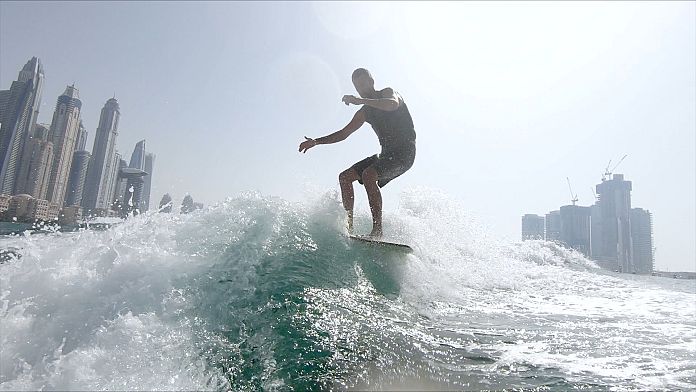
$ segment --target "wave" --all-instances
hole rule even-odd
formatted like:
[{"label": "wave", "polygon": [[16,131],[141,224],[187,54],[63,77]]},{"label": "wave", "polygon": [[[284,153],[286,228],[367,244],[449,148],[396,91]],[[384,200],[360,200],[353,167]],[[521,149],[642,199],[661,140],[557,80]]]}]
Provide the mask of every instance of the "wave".
[{"label": "wave", "polygon": [[[582,303],[562,305],[552,298],[569,298],[594,291],[609,304],[608,287],[623,299],[631,283],[613,275],[607,275],[578,253],[541,240],[510,244],[495,238],[457,201],[443,193],[421,188],[403,193],[398,211],[385,214],[385,231],[395,239],[411,245],[416,250],[409,255],[350,241],[345,235],[344,212],[335,194],[328,193],[308,203],[294,203],[250,191],[189,215],[146,213],[106,230],[3,238],[2,246],[19,248],[22,258],[0,265],[2,338],[0,357],[0,387],[10,390],[61,389],[214,390],[392,388],[412,384],[442,389],[480,383],[475,370],[501,360],[500,348],[480,349],[504,344],[510,337],[486,333],[487,325],[514,323],[514,313],[578,315],[589,310]],[[436,347],[458,357],[456,370],[435,369],[428,361],[441,358],[422,347]],[[549,370],[537,385],[566,385],[568,378]],[[356,228],[367,228],[371,220],[366,212],[356,215]],[[523,382],[523,376],[512,379],[502,377],[499,386]],[[463,316],[471,322],[466,330],[456,327]],[[596,316],[610,319],[600,308],[592,308]],[[448,374],[447,381],[439,380],[438,375]]]}]

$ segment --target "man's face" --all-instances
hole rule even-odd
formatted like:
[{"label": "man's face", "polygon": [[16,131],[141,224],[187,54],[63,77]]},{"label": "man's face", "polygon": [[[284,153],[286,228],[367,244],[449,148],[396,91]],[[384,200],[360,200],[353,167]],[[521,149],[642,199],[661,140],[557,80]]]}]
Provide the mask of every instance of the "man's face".
[{"label": "man's face", "polygon": [[361,97],[366,98],[372,95],[374,88],[373,82],[369,76],[363,74],[353,79],[353,83],[357,91]]}]

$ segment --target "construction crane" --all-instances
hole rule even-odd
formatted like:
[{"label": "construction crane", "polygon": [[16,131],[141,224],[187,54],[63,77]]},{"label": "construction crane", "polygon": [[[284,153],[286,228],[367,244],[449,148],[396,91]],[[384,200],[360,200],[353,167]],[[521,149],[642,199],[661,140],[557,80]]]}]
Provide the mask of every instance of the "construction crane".
[{"label": "construction crane", "polygon": [[608,164],[602,177],[602,181],[604,181],[608,179],[611,179],[611,176],[616,169],[623,161],[627,156],[627,154],[620,159],[620,160],[610,171],[609,167],[611,164],[611,158]]},{"label": "construction crane", "polygon": [[604,174],[602,174],[602,182],[606,181],[606,177],[609,172],[609,167],[611,164],[612,160],[610,159],[605,169]]},{"label": "construction crane", "polygon": [[571,196],[571,201],[573,206],[575,206],[578,199],[577,194],[574,195],[572,189],[569,178],[567,176],[567,180]]},{"label": "construction crane", "polygon": [[594,187],[591,187],[591,190],[593,194],[595,201],[596,202],[600,201],[599,200],[599,198],[596,193]]}]

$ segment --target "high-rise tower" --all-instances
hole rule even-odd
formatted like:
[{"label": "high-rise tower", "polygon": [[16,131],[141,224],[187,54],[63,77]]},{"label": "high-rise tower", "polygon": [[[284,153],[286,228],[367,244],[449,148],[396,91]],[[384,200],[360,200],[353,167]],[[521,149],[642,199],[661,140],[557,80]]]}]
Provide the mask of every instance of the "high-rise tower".
[{"label": "high-rise tower", "polygon": [[142,178],[142,184],[139,183],[140,188],[133,199],[137,203],[132,207],[140,212],[146,212],[149,208],[150,191],[151,187],[152,171],[154,163],[154,155],[146,152],[145,145],[145,140],[142,140],[137,143],[131,156],[129,167],[135,169],[141,170],[146,173]]},{"label": "high-rise tower", "polygon": [[45,200],[48,190],[51,171],[51,167],[53,160],[53,144],[51,140],[49,127],[41,124],[36,124],[35,128],[26,142],[22,153],[20,167],[15,183],[16,193],[21,193],[28,194],[37,199]]},{"label": "high-rise tower", "polygon": [[652,215],[650,211],[639,208],[633,208],[631,211],[631,233],[633,249],[633,255],[635,270],[638,273],[652,273],[654,269],[654,255],[652,231]]},{"label": "high-rise tower", "polygon": [[77,143],[81,124],[80,120],[81,102],[79,98],[78,90],[73,86],[67,86],[65,91],[58,99],[51,126],[51,132],[53,140],[53,161],[47,196],[47,200],[60,206],[63,205],[67,188],[73,156]]},{"label": "high-rise tower", "polygon": [[601,235],[594,237],[600,240],[600,244],[593,244],[593,254],[600,260],[615,262],[620,272],[635,272],[632,255],[631,230],[630,226],[631,194],[632,185],[630,181],[625,181],[623,174],[614,174],[612,179],[604,181],[596,186],[599,199],[597,203],[600,209],[601,221]]},{"label": "high-rise tower", "polygon": [[85,186],[85,192],[82,205],[86,209],[88,213],[96,208],[104,209],[108,209],[111,203],[114,189],[113,175],[116,171],[118,162],[115,158],[116,149],[115,148],[118,131],[118,126],[120,115],[120,108],[116,98],[111,98],[106,103],[102,109],[99,124],[96,133]]},{"label": "high-rise tower", "polygon": [[91,155],[88,151],[80,150],[73,153],[73,161],[71,166],[70,175],[68,183],[68,189],[66,193],[64,206],[80,206],[84,195],[84,189],[88,166]]},{"label": "high-rise tower", "polygon": [[18,175],[21,157],[27,141],[35,127],[41,102],[44,79],[44,71],[39,59],[35,57],[28,61],[20,72],[17,80],[13,82],[9,90],[0,91],[0,193],[9,194],[15,193],[16,180]]},{"label": "high-rise tower", "polygon": [[134,168],[142,170],[144,169],[145,161],[145,140],[141,140],[136,144],[131,157],[128,167]]},{"label": "high-rise tower", "polygon": [[140,206],[141,204],[141,211],[145,212],[149,210],[150,197],[153,171],[154,167],[155,155],[151,153],[146,152],[145,159],[145,164],[144,171],[148,174],[142,179],[144,180],[143,191]]}]

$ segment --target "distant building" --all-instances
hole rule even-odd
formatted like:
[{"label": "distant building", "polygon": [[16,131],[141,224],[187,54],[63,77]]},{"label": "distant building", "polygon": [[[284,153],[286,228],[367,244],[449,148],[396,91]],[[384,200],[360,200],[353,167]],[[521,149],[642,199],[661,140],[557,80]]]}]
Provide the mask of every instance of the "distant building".
[{"label": "distant building", "polygon": [[39,199],[46,199],[48,191],[52,165],[53,161],[53,143],[51,142],[50,131],[47,126],[40,124],[36,124],[35,128],[25,144],[21,159],[20,169],[17,176],[15,189],[17,193],[25,193]]},{"label": "distant building", "polygon": [[120,188],[119,178],[120,168],[120,164],[123,160],[121,154],[117,151],[116,151],[113,158],[114,161],[111,165],[112,170],[108,177],[107,181],[105,183],[106,190],[104,193],[104,197],[108,204],[116,213],[120,213],[120,208],[114,208],[118,203],[116,199],[116,193]]},{"label": "distant building", "polygon": [[136,144],[131,157],[128,167],[144,170],[145,162],[145,140],[141,140]]},{"label": "distant building", "polygon": [[630,222],[631,198],[630,194],[632,186],[630,181],[625,181],[623,174],[614,174],[612,179],[604,181],[596,186],[599,199],[597,203],[600,209],[601,223],[600,229],[602,234],[597,237],[601,242],[594,244],[593,249],[596,258],[607,262],[616,263],[620,271],[629,273],[636,272],[633,264]]},{"label": "distant building", "polygon": [[141,200],[141,209],[143,213],[149,210],[149,209],[153,171],[154,167],[155,155],[151,153],[146,153],[145,158],[145,166],[144,170],[148,173],[143,179],[144,181],[143,192]]},{"label": "distant building", "polygon": [[172,210],[172,204],[173,204],[171,196],[167,193],[165,194],[164,194],[159,204],[159,212],[170,213]]},{"label": "distant building", "polygon": [[99,217],[117,217],[118,214],[114,210],[110,209],[97,208],[97,209],[92,210],[89,215],[84,215],[84,208],[83,211],[83,218],[94,219],[92,218]]},{"label": "distant building", "polygon": [[46,220],[57,220],[60,213],[61,208],[59,204],[49,202],[47,212]]},{"label": "distant building", "polygon": [[543,216],[536,215],[532,214],[525,214],[522,218],[522,240],[545,240],[545,221]]},{"label": "distant building", "polygon": [[47,199],[53,203],[61,206],[64,204],[73,156],[78,140],[80,128],[81,102],[79,98],[78,90],[73,86],[67,86],[65,92],[58,98],[51,125],[51,135],[53,143],[53,156],[51,168],[51,174],[48,188]]},{"label": "distant building", "polygon": [[603,232],[602,227],[602,218],[601,209],[598,204],[594,204],[589,207],[590,211],[590,232],[592,249],[591,256],[593,259],[597,259],[600,256],[598,247],[602,242],[602,236]]},{"label": "distant building", "polygon": [[72,206],[64,207],[60,212],[58,219],[59,225],[74,225],[82,219],[82,207],[74,205]]},{"label": "distant building", "polygon": [[631,234],[633,249],[633,262],[636,273],[643,273],[645,274],[654,272],[654,256],[652,232],[652,216],[650,212],[641,208],[633,208],[631,211],[630,221],[631,225]]},{"label": "distant building", "polygon": [[567,205],[560,208],[560,241],[568,247],[577,250],[582,253],[587,257],[591,257],[591,211],[589,207],[584,207],[573,205]]},{"label": "distant building", "polygon": [[17,195],[11,197],[8,208],[6,212],[5,219],[9,221],[22,221],[27,220],[27,218],[30,214],[30,206],[29,204],[33,197],[25,194]]},{"label": "distant building", "polygon": [[0,91],[0,193],[7,194],[14,194],[16,190],[16,180],[20,169],[21,157],[25,144],[35,127],[40,107],[44,81],[44,71],[39,58],[33,57],[24,66],[20,72],[16,81],[12,82],[10,89]]},{"label": "distant building", "polygon": [[89,162],[91,155],[88,151],[78,150],[73,155],[73,159],[68,184],[67,192],[64,205],[67,206],[80,206],[82,203]]},{"label": "distant building", "polygon": [[59,207],[56,203],[51,203],[47,200],[38,199],[26,194],[19,194],[11,197],[5,216],[6,220],[26,221],[43,220],[53,220],[57,218],[59,211]]},{"label": "distant building", "polygon": [[124,176],[120,175],[122,170],[128,168],[127,162],[123,159],[119,159],[119,174],[116,180],[115,186],[114,197],[114,204],[117,208],[119,212],[122,210],[126,199],[125,199],[127,188],[128,179]]},{"label": "distant building", "polygon": [[560,211],[556,210],[548,213],[545,217],[545,233],[547,241],[561,241],[561,224]]},{"label": "distant building", "polygon": [[6,211],[8,210],[11,198],[11,196],[9,195],[4,194],[0,194],[0,216],[4,217]]},{"label": "distant building", "polygon": [[136,214],[140,213],[138,207],[140,204],[140,198],[142,194],[143,184],[144,183],[143,178],[147,173],[137,168],[126,167],[120,170],[119,177],[127,180],[125,193],[122,198],[121,209],[122,216],[126,216],[132,213]]},{"label": "distant building", "polygon": [[195,206],[193,198],[189,195],[186,195],[183,200],[181,206],[180,212],[183,214],[189,213],[194,211],[195,210]]},{"label": "distant building", "polygon": [[[653,272],[655,263],[652,230],[652,216],[649,211],[631,207],[631,197],[632,183],[625,180],[622,174],[608,174],[610,179],[603,177],[601,183],[596,186],[596,203],[588,207],[572,205],[562,206],[560,210],[547,213],[545,221],[545,236],[547,241],[557,241],[566,246],[577,250],[595,261],[600,267],[617,272],[648,274]],[[523,239],[533,235],[532,230],[525,225],[525,221],[531,222],[537,220],[534,215],[524,215],[523,220]]]},{"label": "distant building", "polygon": [[143,212],[147,211],[149,208],[150,190],[151,186],[152,170],[154,162],[154,155],[146,152],[145,146],[146,148],[145,140],[142,140],[137,143],[131,156],[129,167],[136,169],[142,170],[147,173],[143,178],[143,184],[142,189],[136,198],[138,201],[138,205],[134,206],[138,211]]},{"label": "distant building", "polygon": [[88,135],[88,131],[85,128],[83,124],[82,120],[80,120],[78,129],[78,133],[76,146],[75,150],[78,151],[82,151],[86,150],[86,144]]},{"label": "distant building", "polygon": [[115,178],[120,160],[116,160],[116,140],[118,133],[118,127],[120,115],[120,108],[116,98],[110,98],[102,109],[89,165],[82,204],[88,214],[94,209],[108,210],[113,200]]}]

